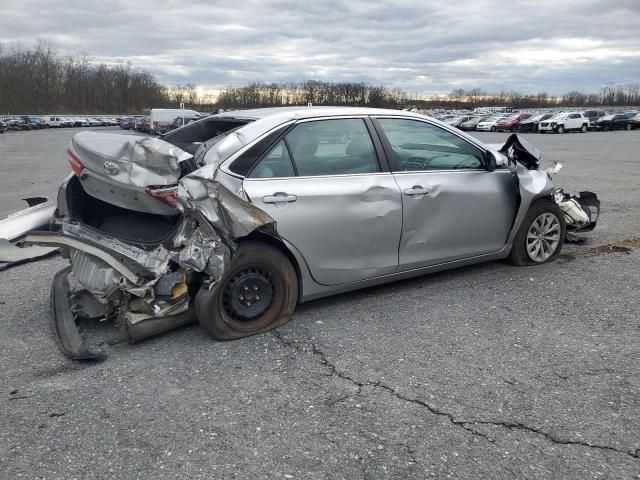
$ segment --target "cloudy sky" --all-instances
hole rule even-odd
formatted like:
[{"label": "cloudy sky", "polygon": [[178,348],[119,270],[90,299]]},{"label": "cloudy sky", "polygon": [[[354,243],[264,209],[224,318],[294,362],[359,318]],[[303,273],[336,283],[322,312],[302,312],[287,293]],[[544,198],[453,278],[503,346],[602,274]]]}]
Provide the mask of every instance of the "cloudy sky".
[{"label": "cloudy sky", "polygon": [[109,62],[128,61],[155,74],[160,82],[167,84],[193,83],[212,88],[245,84],[251,80],[282,81],[310,79],[364,81],[419,94],[448,93],[456,88],[483,88],[490,91],[511,90],[528,93],[543,91],[556,95],[570,90],[595,91],[605,84],[640,82],[640,0],[521,0],[499,1],[471,0],[344,1],[248,0],[226,1],[171,0],[81,1],[22,0],[2,3],[0,19],[0,42],[6,46],[16,41],[26,46],[40,39],[64,51],[89,54],[95,60]]}]

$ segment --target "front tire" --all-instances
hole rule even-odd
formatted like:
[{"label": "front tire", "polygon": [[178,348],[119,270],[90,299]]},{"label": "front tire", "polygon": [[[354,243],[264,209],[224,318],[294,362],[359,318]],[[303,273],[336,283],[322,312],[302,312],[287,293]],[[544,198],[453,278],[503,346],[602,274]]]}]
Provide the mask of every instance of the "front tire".
[{"label": "front tire", "polygon": [[496,127],[494,126],[493,125],[490,129],[491,132],[495,132],[496,131]]},{"label": "front tire", "polygon": [[556,130],[558,134],[564,134],[565,132],[565,127],[563,125],[559,125]]},{"label": "front tire", "polygon": [[556,203],[549,199],[541,199],[534,202],[530,207],[517,233],[508,259],[512,264],[520,266],[543,264],[555,260],[560,253],[564,243],[566,231],[566,225],[562,211]]},{"label": "front tire", "polygon": [[250,241],[241,243],[236,253],[218,285],[211,290],[202,287],[195,299],[196,316],[199,322],[215,340],[233,340],[261,333],[278,327],[287,323],[295,308],[298,298],[298,281],[295,269],[287,257],[280,250],[265,243]]},{"label": "front tire", "polygon": [[587,131],[587,125],[585,124],[583,124],[580,131],[582,132],[580,133],[586,133]]}]

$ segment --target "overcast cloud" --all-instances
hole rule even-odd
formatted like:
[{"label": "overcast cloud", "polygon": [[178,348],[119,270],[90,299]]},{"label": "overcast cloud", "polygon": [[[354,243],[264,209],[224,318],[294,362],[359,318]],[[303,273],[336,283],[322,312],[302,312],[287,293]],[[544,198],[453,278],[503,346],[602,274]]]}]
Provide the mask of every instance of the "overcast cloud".
[{"label": "overcast cloud", "polygon": [[375,2],[359,0],[337,1],[254,0],[209,2],[193,0],[76,1],[23,0],[3,3],[0,19],[0,43],[19,42],[26,46],[41,39],[62,50],[90,55],[93,59],[110,63],[128,61],[155,74],[162,84],[192,83],[212,87],[243,85],[252,80],[283,81],[306,79],[364,81],[421,94],[448,93],[454,89],[479,87],[490,91],[511,90],[527,93],[543,91],[556,95],[571,90],[594,91],[609,83],[640,82],[640,0],[428,1]]}]

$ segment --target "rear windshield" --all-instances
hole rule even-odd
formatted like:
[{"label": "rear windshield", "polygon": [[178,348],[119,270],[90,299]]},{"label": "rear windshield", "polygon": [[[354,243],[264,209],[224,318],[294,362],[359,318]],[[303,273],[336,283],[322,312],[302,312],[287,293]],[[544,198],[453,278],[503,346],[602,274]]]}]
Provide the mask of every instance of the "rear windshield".
[{"label": "rear windshield", "polygon": [[218,117],[208,117],[203,119],[196,121],[172,131],[162,136],[163,140],[176,146],[189,153],[194,155],[202,143],[206,142],[214,138],[219,137],[251,122],[252,120],[227,117],[222,118]]}]

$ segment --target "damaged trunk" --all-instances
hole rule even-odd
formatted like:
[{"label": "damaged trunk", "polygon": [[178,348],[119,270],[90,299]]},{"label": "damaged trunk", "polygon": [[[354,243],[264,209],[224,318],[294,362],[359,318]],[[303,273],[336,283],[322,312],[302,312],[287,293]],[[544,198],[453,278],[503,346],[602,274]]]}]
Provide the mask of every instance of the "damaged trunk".
[{"label": "damaged trunk", "polygon": [[[205,170],[209,174],[191,173],[196,169],[193,155],[161,139],[84,132],[75,136],[67,153],[74,173],[60,188],[52,232],[35,232],[26,237],[27,242],[61,249],[62,255],[70,260],[71,268],[61,272],[53,283],[52,300],[54,328],[62,351],[72,359],[103,359],[102,349],[84,344],[76,323],[87,319],[112,321],[129,341],[136,341],[194,322],[193,300],[200,287],[216,285],[237,246],[236,239],[272,222],[271,218],[234,194],[215,180],[217,165]],[[196,135],[207,135],[217,131],[218,136],[200,145],[200,137],[189,137],[188,132],[174,134],[174,142],[198,154],[200,161],[207,150],[222,140],[225,132],[247,123],[228,121],[204,132],[197,128]]]},{"label": "damaged trunk", "polygon": [[66,203],[69,217],[83,225],[94,229],[108,236],[146,246],[156,246],[171,238],[176,231],[181,217],[178,211],[171,215],[155,214],[126,209],[104,201],[88,194],[77,177],[73,177],[66,185]]}]

